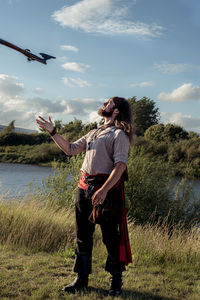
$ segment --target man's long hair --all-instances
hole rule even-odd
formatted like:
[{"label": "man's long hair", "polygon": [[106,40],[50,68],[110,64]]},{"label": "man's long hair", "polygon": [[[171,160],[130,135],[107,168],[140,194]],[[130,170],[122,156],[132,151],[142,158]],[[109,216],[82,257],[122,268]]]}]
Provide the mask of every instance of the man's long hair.
[{"label": "man's long hair", "polygon": [[112,97],[112,98],[115,104],[115,107],[113,108],[118,108],[119,112],[114,122],[116,127],[123,130],[128,136],[131,144],[132,146],[133,144],[134,129],[133,124],[133,115],[132,111],[131,106],[128,101],[124,98],[120,97]]}]

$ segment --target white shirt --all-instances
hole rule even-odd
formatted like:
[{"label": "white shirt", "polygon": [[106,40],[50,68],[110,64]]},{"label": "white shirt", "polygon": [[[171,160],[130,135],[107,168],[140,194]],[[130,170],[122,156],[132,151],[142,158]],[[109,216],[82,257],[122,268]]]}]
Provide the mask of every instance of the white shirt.
[{"label": "white shirt", "polygon": [[73,143],[70,144],[70,151],[69,155],[75,155],[85,151],[86,152],[84,160],[81,169],[84,173],[91,175],[100,174],[110,174],[114,167],[116,163],[121,162],[127,164],[128,159],[128,155],[130,144],[129,139],[126,133],[122,130],[117,128],[113,125],[102,130],[96,138],[91,140],[92,137],[97,129],[92,130],[87,134]]}]

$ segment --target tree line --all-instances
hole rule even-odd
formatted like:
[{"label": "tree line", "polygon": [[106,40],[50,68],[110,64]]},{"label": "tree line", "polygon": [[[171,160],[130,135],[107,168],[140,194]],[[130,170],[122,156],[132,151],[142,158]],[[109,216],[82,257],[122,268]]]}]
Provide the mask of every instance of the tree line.
[{"label": "tree line", "polygon": [[[133,111],[134,129],[135,138],[134,141],[134,147],[145,156],[150,159],[156,159],[168,163],[175,164],[177,169],[177,175],[186,175],[189,177],[200,177],[200,137],[197,133],[192,131],[188,132],[180,126],[172,124],[165,124],[160,123],[160,113],[154,101],[146,97],[137,100],[135,96],[128,99]],[[27,163],[47,163],[55,160],[66,161],[66,157],[62,152],[52,141],[50,136],[42,130],[38,133],[30,134],[14,132],[14,121],[11,121],[9,125],[0,133],[0,161],[12,161],[12,156],[17,160],[17,153],[18,146],[26,145],[27,152],[25,149],[26,157],[21,161]],[[76,140],[98,126],[96,122],[87,124],[83,124],[81,120],[74,119],[74,120],[64,125],[60,119],[54,122],[57,129],[58,133],[71,142]],[[28,151],[28,146],[32,147],[30,152],[30,148]],[[4,152],[7,152],[6,157]],[[15,151],[11,148],[14,147]]]}]

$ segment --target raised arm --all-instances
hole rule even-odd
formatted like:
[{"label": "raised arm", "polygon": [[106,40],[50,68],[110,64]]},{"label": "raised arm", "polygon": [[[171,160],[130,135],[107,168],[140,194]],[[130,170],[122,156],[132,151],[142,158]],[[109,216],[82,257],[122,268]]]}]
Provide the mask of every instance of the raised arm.
[{"label": "raised arm", "polygon": [[[70,151],[70,143],[57,133],[55,133],[52,137],[53,140],[62,151],[68,155],[69,155]],[[39,119],[36,119],[37,124],[38,122],[39,127],[45,129],[50,135],[53,132],[54,126],[50,117],[48,119],[48,121],[47,121],[40,116],[39,115]]]}]

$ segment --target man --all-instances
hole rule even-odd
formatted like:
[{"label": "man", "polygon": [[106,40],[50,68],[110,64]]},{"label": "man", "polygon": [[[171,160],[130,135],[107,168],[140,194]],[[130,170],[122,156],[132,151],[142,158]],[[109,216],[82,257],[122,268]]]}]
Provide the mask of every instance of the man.
[{"label": "man", "polygon": [[95,228],[95,223],[99,224],[101,228],[104,243],[108,253],[105,270],[111,273],[111,278],[109,295],[117,295],[121,294],[122,280],[122,273],[125,269],[125,265],[133,261],[132,260],[127,228],[123,182],[126,174],[129,148],[132,141],[132,116],[130,104],[126,99],[118,97],[113,97],[104,103],[98,114],[104,118],[105,122],[96,129],[92,130],[74,143],[70,143],[58,134],[51,120],[47,121],[40,117],[36,120],[40,127],[48,131],[56,144],[68,155],[75,155],[85,151],[85,156],[83,164],[81,168],[81,177],[78,186],[78,192],[76,204],[76,234],[77,242],[76,257],[74,265],[74,272],[79,274],[73,283],[66,286],[63,290],[70,293],[87,288],[88,284],[88,277],[91,272],[93,240],[93,235]]}]

